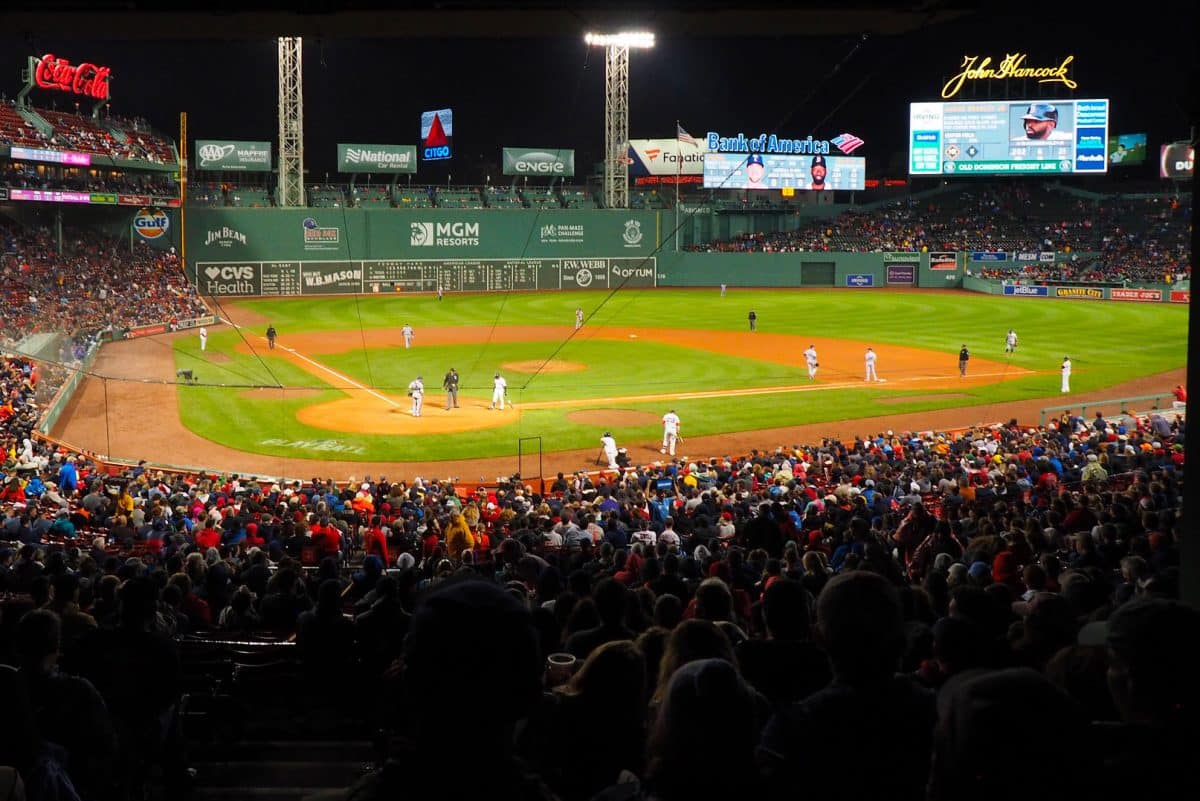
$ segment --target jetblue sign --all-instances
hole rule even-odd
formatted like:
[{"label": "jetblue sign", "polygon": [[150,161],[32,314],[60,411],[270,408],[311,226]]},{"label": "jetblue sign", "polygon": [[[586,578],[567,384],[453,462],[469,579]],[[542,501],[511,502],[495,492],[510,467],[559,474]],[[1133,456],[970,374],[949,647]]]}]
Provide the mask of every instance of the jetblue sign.
[{"label": "jetblue sign", "polygon": [[1015,296],[1048,297],[1049,292],[1047,286],[1037,286],[1015,285],[1008,284],[1003,287],[1004,295]]}]

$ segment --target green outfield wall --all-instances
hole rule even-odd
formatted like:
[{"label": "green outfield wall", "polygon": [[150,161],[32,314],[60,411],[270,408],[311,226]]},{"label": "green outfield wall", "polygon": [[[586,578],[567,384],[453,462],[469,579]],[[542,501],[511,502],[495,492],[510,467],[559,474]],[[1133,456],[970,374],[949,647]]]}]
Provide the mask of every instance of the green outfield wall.
[{"label": "green outfield wall", "polygon": [[[409,291],[483,291],[601,289],[624,287],[748,287],[878,289],[914,288],[933,289],[959,288],[1024,297],[1068,297],[1153,302],[1187,302],[1188,296],[1157,285],[1141,293],[1117,291],[1015,290],[967,275],[973,268],[1023,261],[1053,262],[1071,257],[1052,253],[1011,254],[883,252],[708,253],[676,250],[670,237],[675,225],[674,211],[447,209],[285,209],[189,208],[186,213],[187,272],[204,296],[281,296]],[[689,223],[708,232],[756,222],[701,209]],[[799,225],[797,217],[775,214],[776,227]]]}]

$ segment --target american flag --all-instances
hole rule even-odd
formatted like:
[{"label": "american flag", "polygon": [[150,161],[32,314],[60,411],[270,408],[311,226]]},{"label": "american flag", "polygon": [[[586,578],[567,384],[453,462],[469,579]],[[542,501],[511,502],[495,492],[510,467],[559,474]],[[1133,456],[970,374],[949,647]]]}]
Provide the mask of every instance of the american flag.
[{"label": "american flag", "polygon": [[697,140],[682,128],[680,124],[677,121],[677,139],[679,142],[688,144],[696,147],[698,144]]},{"label": "american flag", "polygon": [[830,142],[840,149],[844,154],[849,154],[865,143],[862,139],[850,133],[844,133],[830,140]]}]

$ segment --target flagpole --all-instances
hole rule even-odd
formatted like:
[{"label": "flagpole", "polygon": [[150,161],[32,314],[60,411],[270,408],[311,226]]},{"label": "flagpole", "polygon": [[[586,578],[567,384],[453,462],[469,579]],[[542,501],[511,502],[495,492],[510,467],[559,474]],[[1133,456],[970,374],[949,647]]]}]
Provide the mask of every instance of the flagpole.
[{"label": "flagpole", "polygon": [[679,137],[679,132],[681,128],[680,122],[677,119],[677,172],[676,193],[675,216],[675,249],[678,253],[680,249],[679,239],[680,235],[679,208],[680,193],[679,186],[681,173],[682,153],[682,143]]}]

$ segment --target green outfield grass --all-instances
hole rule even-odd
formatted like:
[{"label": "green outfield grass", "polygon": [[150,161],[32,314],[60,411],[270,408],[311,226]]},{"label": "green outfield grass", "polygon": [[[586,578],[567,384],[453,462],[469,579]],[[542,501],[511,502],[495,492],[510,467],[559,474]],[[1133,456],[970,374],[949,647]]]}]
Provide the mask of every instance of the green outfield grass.
[{"label": "green outfield grass", "polygon": [[[1186,364],[1187,306],[1177,305],[1010,298],[967,293],[860,291],[778,291],[732,290],[724,299],[714,290],[657,290],[492,295],[376,296],[247,301],[238,305],[272,321],[283,340],[295,332],[351,331],[370,345],[372,330],[412,324],[418,337],[413,350],[370,348],[319,357],[320,362],[366,385],[403,399],[403,386],[423,372],[434,403],[441,401],[440,378],[450,364],[459,368],[463,400],[490,398],[491,374],[502,363],[554,358],[587,365],[584,371],[530,376],[507,371],[511,397],[519,403],[596,398],[574,409],[617,406],[661,415],[670,403],[685,421],[686,433],[694,436],[951,407],[979,406],[979,418],[1003,418],[1005,403],[1057,394],[1061,358],[1069,354],[1074,366],[1072,389],[1082,393]],[[525,409],[505,427],[461,434],[405,437],[339,434],[302,425],[294,418],[297,408],[342,397],[341,392],[285,360],[259,349],[261,358],[235,351],[243,336],[227,326],[213,330],[203,357],[196,338],[182,337],[175,344],[176,366],[195,369],[203,383],[232,385],[181,388],[180,414],[186,426],[201,436],[241,450],[298,458],[302,449],[261,444],[267,439],[336,441],[338,457],[396,461],[454,459],[512,454],[519,436],[543,436],[546,450],[594,447],[600,434],[594,426],[567,421],[568,408]],[[952,390],[968,397],[896,401],[937,390],[881,387],[665,401],[607,403],[604,398],[802,384],[804,373],[758,358],[705,352],[703,338],[746,329],[746,313],[755,309],[760,332],[857,340],[885,347],[892,344],[944,352],[951,372],[959,346],[965,342],[976,356],[1043,373],[995,385]],[[633,341],[577,340],[421,347],[421,330],[445,326],[572,325],[575,306],[583,306],[590,324],[697,330],[697,348]],[[657,422],[616,432],[619,442],[652,442],[660,435]],[[857,377],[862,363],[833,365],[822,359],[822,378]],[[1019,352],[1009,359],[1003,351],[1004,334],[1011,326],[1020,336]],[[243,391],[248,386],[306,388],[305,392]],[[879,372],[887,377],[886,355],[882,355]]]}]

